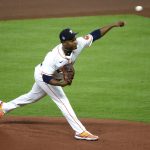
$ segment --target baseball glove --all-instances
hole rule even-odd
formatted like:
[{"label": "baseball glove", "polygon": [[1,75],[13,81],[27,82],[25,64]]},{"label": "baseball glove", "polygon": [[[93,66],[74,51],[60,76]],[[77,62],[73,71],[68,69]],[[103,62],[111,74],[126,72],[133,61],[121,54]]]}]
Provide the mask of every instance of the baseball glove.
[{"label": "baseball glove", "polygon": [[70,62],[69,64],[64,65],[62,69],[64,80],[69,84],[67,85],[71,85],[73,78],[74,80],[75,71],[73,66]]}]

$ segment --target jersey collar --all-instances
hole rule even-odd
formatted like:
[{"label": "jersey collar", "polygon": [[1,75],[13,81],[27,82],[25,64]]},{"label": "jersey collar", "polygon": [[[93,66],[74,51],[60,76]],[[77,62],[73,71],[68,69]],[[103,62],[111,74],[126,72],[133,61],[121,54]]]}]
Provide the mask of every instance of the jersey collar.
[{"label": "jersey collar", "polygon": [[70,56],[66,56],[62,48],[62,44],[60,44],[58,48],[58,52],[60,55],[62,57],[68,60],[71,59],[72,55],[72,52]]}]

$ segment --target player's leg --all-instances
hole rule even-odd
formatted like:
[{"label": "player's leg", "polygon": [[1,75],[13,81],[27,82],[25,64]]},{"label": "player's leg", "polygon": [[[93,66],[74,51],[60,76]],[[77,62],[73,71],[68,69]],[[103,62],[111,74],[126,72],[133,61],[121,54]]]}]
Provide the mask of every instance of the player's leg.
[{"label": "player's leg", "polygon": [[76,115],[71,106],[68,99],[67,98],[63,90],[60,86],[54,86],[46,84],[43,82],[39,81],[39,83],[37,80],[37,82],[42,89],[43,87],[43,89],[52,99],[57,105],[60,109],[63,114],[73,129],[74,130],[79,133],[81,133],[86,130],[85,128],[76,116]]},{"label": "player's leg", "polygon": [[12,110],[21,106],[27,105],[28,104],[33,103],[37,101],[46,95],[46,94],[41,87],[38,86],[37,83],[34,83],[33,87],[32,87],[31,91],[30,91],[27,93],[13,100],[2,104],[2,108],[5,113],[6,113]]},{"label": "player's leg", "polygon": [[91,132],[88,132],[79,120],[76,115],[70,104],[70,103],[65,94],[63,90],[60,86],[54,86],[47,84],[46,84],[40,80],[36,80],[37,84],[43,88],[43,89],[52,99],[57,105],[60,109],[63,114],[72,128],[75,132],[75,136],[73,136],[77,139],[84,140],[98,140],[99,137],[90,133]]}]

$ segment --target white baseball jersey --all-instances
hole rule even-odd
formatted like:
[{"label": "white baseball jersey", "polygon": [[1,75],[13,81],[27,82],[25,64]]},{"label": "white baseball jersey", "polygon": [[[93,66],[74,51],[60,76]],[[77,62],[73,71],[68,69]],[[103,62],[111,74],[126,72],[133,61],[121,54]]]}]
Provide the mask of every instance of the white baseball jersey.
[{"label": "white baseball jersey", "polygon": [[48,75],[50,76],[54,74],[54,72],[66,64],[71,62],[74,63],[78,56],[85,47],[89,47],[92,43],[93,39],[92,35],[89,34],[84,37],[80,37],[76,39],[77,41],[77,49],[72,52],[70,56],[66,56],[63,51],[62,48],[62,44],[57,45],[54,49],[47,54],[43,62],[42,63],[41,69],[42,73],[43,74]]}]

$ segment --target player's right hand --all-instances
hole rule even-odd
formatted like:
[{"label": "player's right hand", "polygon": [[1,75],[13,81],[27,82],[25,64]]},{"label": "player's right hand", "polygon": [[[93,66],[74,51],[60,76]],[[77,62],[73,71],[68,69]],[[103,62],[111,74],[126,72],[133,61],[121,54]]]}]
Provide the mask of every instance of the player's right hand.
[{"label": "player's right hand", "polygon": [[118,21],[115,26],[118,27],[123,27],[125,24],[125,22],[123,21]]}]

